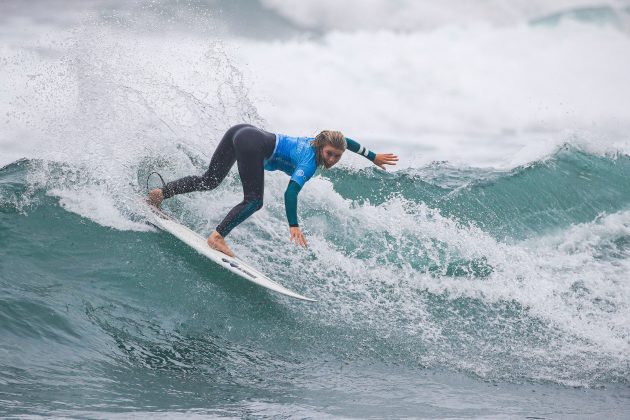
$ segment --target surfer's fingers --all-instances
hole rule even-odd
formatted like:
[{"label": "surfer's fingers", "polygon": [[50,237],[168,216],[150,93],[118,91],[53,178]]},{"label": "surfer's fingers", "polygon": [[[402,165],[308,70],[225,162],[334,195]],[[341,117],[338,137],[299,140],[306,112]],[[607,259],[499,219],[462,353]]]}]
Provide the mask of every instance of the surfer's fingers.
[{"label": "surfer's fingers", "polygon": [[305,248],[307,247],[306,241],[304,236],[302,232],[300,231],[301,232],[297,232],[295,236],[295,242],[296,246],[301,246]]},{"label": "surfer's fingers", "polygon": [[397,160],[398,162],[398,157],[395,155],[390,153],[388,154],[377,154],[377,155],[373,162],[377,166],[384,170],[386,170],[385,165],[396,165]]},{"label": "surfer's fingers", "polygon": [[299,233],[296,233],[292,232],[291,235],[290,239],[291,243],[295,243],[296,247],[297,246],[300,244]]},{"label": "surfer's fingers", "polygon": [[295,227],[291,227],[290,232],[290,241],[296,245],[297,246],[301,246],[305,248],[307,248],[307,243],[305,238],[303,234],[299,228]]}]

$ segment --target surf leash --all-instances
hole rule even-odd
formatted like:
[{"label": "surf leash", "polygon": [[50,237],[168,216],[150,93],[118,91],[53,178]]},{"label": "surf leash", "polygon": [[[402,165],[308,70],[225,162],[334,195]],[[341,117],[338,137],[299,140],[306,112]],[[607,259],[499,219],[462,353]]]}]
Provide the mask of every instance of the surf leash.
[{"label": "surf leash", "polygon": [[149,182],[151,175],[155,174],[158,176],[162,183],[162,187],[163,189],[166,185],[166,184],[162,176],[158,172],[154,171],[148,174],[146,183],[147,191],[148,193],[149,189]]}]

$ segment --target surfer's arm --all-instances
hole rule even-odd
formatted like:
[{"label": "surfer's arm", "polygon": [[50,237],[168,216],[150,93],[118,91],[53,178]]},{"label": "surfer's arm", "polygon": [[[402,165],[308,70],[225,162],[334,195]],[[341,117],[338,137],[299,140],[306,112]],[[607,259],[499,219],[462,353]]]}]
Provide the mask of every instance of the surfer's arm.
[{"label": "surfer's arm", "polygon": [[371,161],[376,165],[385,170],[385,165],[395,165],[398,160],[398,156],[394,154],[390,153],[382,154],[377,154],[362,146],[357,142],[347,137],[346,140],[348,150],[361,155],[365,157]]},{"label": "surfer's arm", "polygon": [[285,209],[288,222],[290,227],[291,241],[295,241],[296,245],[300,245],[306,248],[307,244],[305,238],[299,227],[297,217],[297,196],[302,187],[295,181],[291,180],[285,192],[284,199],[285,197]]},{"label": "surfer's arm", "polygon": [[299,227],[297,216],[297,198],[300,191],[302,187],[295,181],[291,180],[286,190],[284,195],[286,216],[290,227]]},{"label": "surfer's arm", "polygon": [[365,147],[361,145],[357,142],[349,138],[346,138],[347,149],[353,152],[361,155],[365,157],[371,161],[374,161],[376,154]]}]

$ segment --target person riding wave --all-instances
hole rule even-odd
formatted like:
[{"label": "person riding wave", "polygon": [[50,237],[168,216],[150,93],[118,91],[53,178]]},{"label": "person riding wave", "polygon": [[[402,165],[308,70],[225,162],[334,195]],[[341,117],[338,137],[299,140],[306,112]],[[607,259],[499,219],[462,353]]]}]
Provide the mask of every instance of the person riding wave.
[{"label": "person riding wave", "polygon": [[384,170],[386,165],[395,165],[399,158],[393,154],[376,154],[338,131],[322,131],[315,138],[305,137],[294,137],[268,132],[248,124],[239,124],[227,130],[214,153],[207,171],[201,176],[188,176],[168,183],[162,188],[155,188],[149,192],[149,203],[159,208],[163,200],[183,193],[212,190],[222,182],[236,161],[244,192],[244,199],[229,212],[208,238],[207,242],[210,247],[232,257],[235,255],[225,242],[225,237],[237,226],[262,207],[264,190],[264,170],[272,171],[281,170],[291,177],[290,181],[284,195],[286,214],[290,230],[290,240],[306,248],[307,243],[298,223],[297,214],[297,197],[304,184],[314,175],[318,167],[329,169],[337,163],[346,149],[362,155]]}]

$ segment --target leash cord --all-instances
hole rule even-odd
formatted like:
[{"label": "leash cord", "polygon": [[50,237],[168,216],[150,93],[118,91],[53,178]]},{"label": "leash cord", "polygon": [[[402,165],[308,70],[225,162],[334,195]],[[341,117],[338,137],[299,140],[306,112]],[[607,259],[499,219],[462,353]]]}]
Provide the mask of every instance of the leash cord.
[{"label": "leash cord", "polygon": [[162,183],[162,187],[164,188],[166,184],[163,178],[158,172],[154,171],[148,174],[146,183],[147,191],[148,193],[149,189],[149,180],[151,176],[151,175],[155,174],[158,176]]}]

